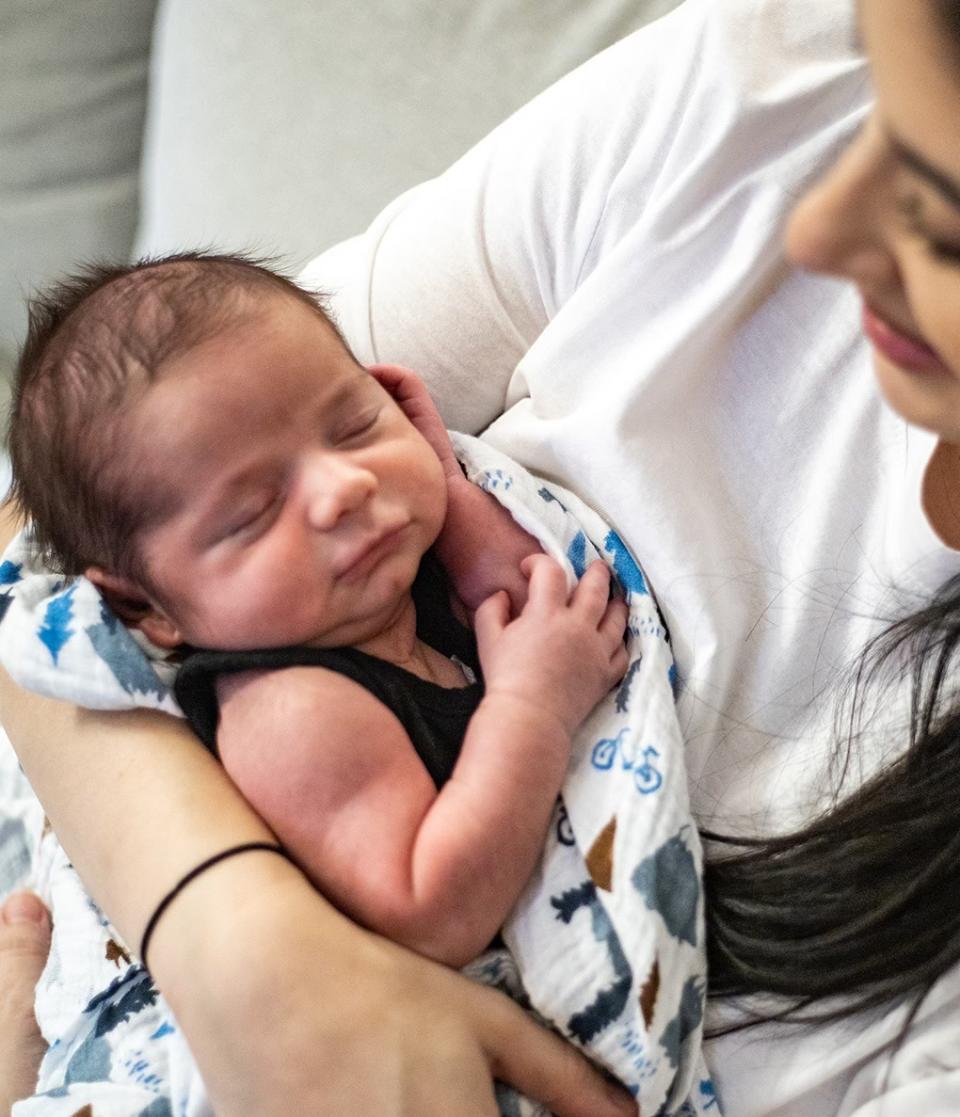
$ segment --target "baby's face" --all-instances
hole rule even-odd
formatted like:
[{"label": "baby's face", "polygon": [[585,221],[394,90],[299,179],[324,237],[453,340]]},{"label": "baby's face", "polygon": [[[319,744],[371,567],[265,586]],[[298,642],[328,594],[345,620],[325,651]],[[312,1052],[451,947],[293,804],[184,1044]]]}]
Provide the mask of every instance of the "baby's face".
[{"label": "baby's face", "polygon": [[146,484],[163,486],[173,495],[174,513],[141,535],[141,554],[162,601],[153,603],[173,630],[169,641],[227,650],[309,643],[326,647],[359,643],[383,630],[405,603],[422,555],[438,535],[447,508],[443,471],[433,451],[375,379],[355,363],[331,328],[305,306],[279,297],[239,330],[208,341],[172,362],[133,411],[134,444],[145,448],[137,469]]}]

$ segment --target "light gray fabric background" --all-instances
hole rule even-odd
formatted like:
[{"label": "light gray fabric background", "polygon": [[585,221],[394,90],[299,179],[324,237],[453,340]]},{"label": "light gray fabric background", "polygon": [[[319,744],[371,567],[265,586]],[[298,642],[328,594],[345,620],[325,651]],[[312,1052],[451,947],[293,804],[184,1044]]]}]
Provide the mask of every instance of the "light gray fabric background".
[{"label": "light gray fabric background", "polygon": [[138,171],[147,92],[148,50],[156,0],[0,0],[0,367],[5,379],[25,322],[22,291],[90,255],[127,256],[137,221]]},{"label": "light gray fabric background", "polygon": [[[282,256],[293,267],[335,241],[360,230],[393,195],[442,169],[510,112],[580,61],[675,4],[676,0],[401,0],[282,0],[28,0],[0,0],[0,382],[6,381],[24,327],[23,292],[89,257],[127,258],[133,250],[155,252],[210,245]],[[141,176],[144,123],[148,137]]]},{"label": "light gray fabric background", "polygon": [[284,254],[298,264],[334,242],[361,230],[386,202],[406,188],[442,170],[503,118],[568,70],[652,16],[671,8],[675,0],[438,0],[330,0],[275,4],[265,20],[263,4],[232,0],[169,0],[160,7],[140,248],[154,252],[212,242]]}]

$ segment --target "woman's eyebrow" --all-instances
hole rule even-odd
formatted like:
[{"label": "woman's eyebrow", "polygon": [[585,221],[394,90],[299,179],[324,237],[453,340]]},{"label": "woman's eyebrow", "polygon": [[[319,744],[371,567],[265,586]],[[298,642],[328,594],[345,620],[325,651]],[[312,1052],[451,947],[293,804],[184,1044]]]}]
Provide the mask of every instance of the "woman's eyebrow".
[{"label": "woman's eyebrow", "polygon": [[960,183],[956,180],[932,164],[923,156],[908,144],[890,133],[888,137],[893,152],[899,160],[936,189],[950,203],[956,208],[960,210]]}]

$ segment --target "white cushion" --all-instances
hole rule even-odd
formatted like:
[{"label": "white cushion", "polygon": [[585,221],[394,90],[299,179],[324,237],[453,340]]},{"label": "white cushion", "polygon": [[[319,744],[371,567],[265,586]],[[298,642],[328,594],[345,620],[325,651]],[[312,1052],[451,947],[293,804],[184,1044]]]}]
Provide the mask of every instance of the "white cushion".
[{"label": "white cushion", "polygon": [[130,251],[137,213],[138,173],[146,101],[149,46],[156,0],[84,0],[80,3],[57,0],[2,0],[0,19],[0,370],[8,371],[24,328],[23,291],[91,256],[125,257]]},{"label": "white cushion", "polygon": [[333,0],[322,3],[299,0],[267,5],[259,0],[165,0],[158,27],[140,248],[153,253],[211,244],[287,256],[293,266],[360,229],[396,194],[441,170],[513,110],[578,63],[647,20],[675,6],[676,0],[609,0],[579,5],[560,0]]}]

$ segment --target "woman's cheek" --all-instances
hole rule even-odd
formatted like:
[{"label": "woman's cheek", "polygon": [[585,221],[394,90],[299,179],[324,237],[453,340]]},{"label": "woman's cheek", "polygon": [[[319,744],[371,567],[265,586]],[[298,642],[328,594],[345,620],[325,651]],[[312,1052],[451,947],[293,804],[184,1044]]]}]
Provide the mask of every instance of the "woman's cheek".
[{"label": "woman's cheek", "polygon": [[934,349],[946,366],[960,375],[960,267],[934,260],[925,245],[915,244],[901,254],[900,267],[905,299],[917,331],[925,342]]}]

